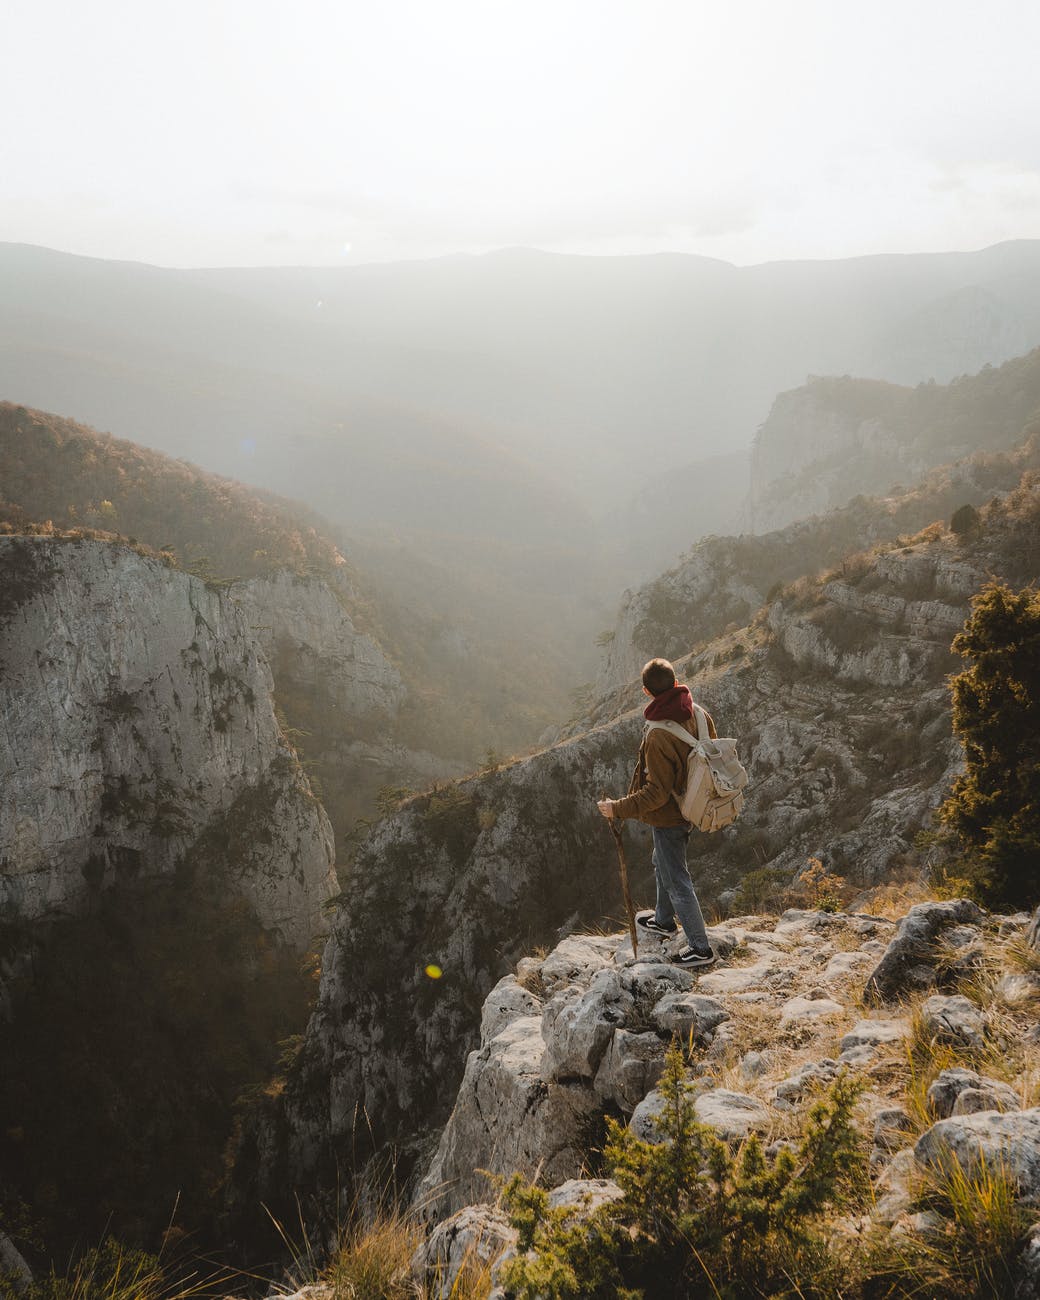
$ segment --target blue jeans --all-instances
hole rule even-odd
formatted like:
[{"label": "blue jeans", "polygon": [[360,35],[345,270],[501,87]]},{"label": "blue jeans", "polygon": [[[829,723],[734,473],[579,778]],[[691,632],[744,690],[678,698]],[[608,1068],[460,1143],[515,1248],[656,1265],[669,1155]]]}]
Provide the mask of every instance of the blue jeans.
[{"label": "blue jeans", "polygon": [[701,951],[711,950],[703,917],[686,862],[686,847],[691,830],[684,826],[667,827],[652,827],[653,845],[652,863],[655,869],[657,889],[655,919],[659,925],[670,927],[677,916],[690,946]]}]

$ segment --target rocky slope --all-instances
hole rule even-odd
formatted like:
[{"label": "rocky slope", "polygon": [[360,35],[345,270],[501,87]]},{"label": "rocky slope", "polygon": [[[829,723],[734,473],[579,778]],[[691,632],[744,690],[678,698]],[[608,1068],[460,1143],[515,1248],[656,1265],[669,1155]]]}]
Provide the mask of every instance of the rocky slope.
[{"label": "rocky slope", "polygon": [[931,468],[977,452],[1003,450],[1016,441],[1023,424],[1040,410],[1040,349],[943,386],[928,382],[913,389],[862,378],[811,378],[807,384],[777,396],[753,443],[749,513],[754,532],[771,531],[794,521],[841,506],[860,493],[887,493],[895,483],[914,483]]},{"label": "rocky slope", "polygon": [[[800,1136],[812,1101],[842,1072],[864,1079],[856,1120],[869,1161],[872,1185],[860,1219],[836,1226],[861,1241],[871,1233],[919,1234],[940,1241],[947,1226],[925,1194],[955,1161],[970,1172],[981,1157],[1003,1161],[1027,1204],[1040,1201],[1040,1118],[1035,1087],[1040,1059],[1035,1013],[1040,993],[1034,925],[1027,935],[1029,916],[989,917],[968,901],[918,903],[898,922],[871,914],[789,910],[777,916],[743,915],[710,930],[721,963],[698,975],[669,964],[669,943],[646,936],[634,956],[627,934],[574,935],[544,956],[526,958],[492,990],[483,1007],[479,1045],[469,1056],[457,1099],[417,1198],[433,1230],[413,1263],[418,1278],[446,1297],[467,1257],[506,1258],[516,1250],[517,1235],[498,1207],[490,1178],[518,1171],[552,1189],[550,1204],[569,1206],[579,1218],[624,1193],[597,1166],[603,1121],[614,1116],[648,1142],[661,1142],[663,1097],[656,1087],[673,1034],[685,1045],[697,1119],[731,1145],[756,1132],[772,1151]],[[1039,1280],[1029,1249],[1017,1268],[1023,1284]]]},{"label": "rocky slope", "polygon": [[616,622],[605,642],[593,694],[607,695],[637,674],[645,660],[658,654],[675,659],[691,647],[747,622],[781,584],[839,565],[849,553],[914,532],[935,519],[949,519],[954,510],[964,504],[977,506],[1017,486],[1023,473],[1040,465],[1040,428],[1035,421],[1024,426],[1022,444],[1010,452],[972,456],[929,473],[919,485],[886,498],[859,497],[840,508],[759,536],[709,537],[690,549],[677,564],[651,582],[624,594]]},{"label": "rocky slope", "polygon": [[243,611],[220,590],[131,549],[99,541],[0,536],[0,654],[4,668],[0,680],[0,771],[4,772],[4,799],[0,808],[0,881],[5,919],[28,923],[50,914],[78,911],[96,894],[112,885],[187,872],[219,873],[229,891],[245,899],[262,924],[302,951],[323,927],[322,906],[333,890],[333,841],[329,824],[274,716],[270,669]]},{"label": "rocky slope", "polygon": [[[325,957],[319,1001],[300,1053],[277,1090],[247,1127],[238,1153],[237,1201],[241,1207],[284,1195],[288,1188],[332,1187],[358,1154],[358,1115],[365,1115],[375,1147],[393,1140],[402,1152],[402,1169],[431,1129],[446,1118],[484,995],[523,952],[556,939],[560,928],[621,915],[612,843],[594,807],[595,795],[622,791],[639,738],[638,688],[632,683],[609,699],[579,734],[532,757],[408,802],[376,828],[355,854]],[[912,544],[864,557],[827,582],[805,582],[781,593],[761,620],[679,663],[686,678],[728,734],[738,735],[753,780],[748,807],[737,827],[691,845],[694,872],[708,900],[740,884],[750,871],[769,866],[789,880],[813,857],[858,885],[870,885],[910,867],[915,833],[926,825],[959,761],[948,714],[949,642],[968,611],[968,597],[993,571],[1019,583],[1035,569],[1040,492],[1029,486],[984,513],[982,530],[967,540],[934,528]],[[636,827],[627,836],[637,899],[651,897],[645,835]]]}]

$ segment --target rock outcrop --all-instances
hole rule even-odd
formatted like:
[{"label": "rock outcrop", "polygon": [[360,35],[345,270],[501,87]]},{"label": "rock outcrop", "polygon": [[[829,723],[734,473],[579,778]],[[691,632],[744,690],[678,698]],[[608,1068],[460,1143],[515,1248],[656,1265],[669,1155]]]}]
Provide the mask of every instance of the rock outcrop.
[{"label": "rock outcrop", "polygon": [[0,893],[6,918],[23,923],[81,908],[92,893],[117,883],[182,872],[211,872],[247,901],[262,924],[302,950],[323,927],[322,906],[334,889],[331,829],[274,717],[270,669],[245,615],[223,591],[125,547],[94,540],[60,540],[38,536],[0,536],[0,716],[0,770],[4,775],[4,798],[0,805]]},{"label": "rock outcrop", "polygon": [[[647,1142],[668,1141],[663,1099],[655,1084],[671,1033],[661,1008],[680,997],[696,1005],[698,1018],[684,1041],[697,1120],[734,1146],[750,1133],[787,1135],[776,1146],[794,1143],[814,1099],[842,1073],[860,1076],[864,1087],[855,1113],[874,1184],[857,1231],[912,1233],[942,1230],[942,1218],[919,1212],[924,1192],[957,1169],[1006,1173],[1024,1205],[1040,1199],[1040,1109],[1021,1109],[1017,1089],[1028,1086],[1038,1058],[1026,1035],[1030,1014],[997,996],[990,1007],[1001,1023],[990,1025],[974,1003],[984,1042],[955,1041],[957,1051],[986,1050],[1005,1075],[996,1080],[964,1066],[939,1070],[927,1093],[930,1115],[921,1112],[910,1097],[929,1064],[909,1042],[911,1026],[898,1010],[881,1009],[862,1019],[863,963],[826,981],[831,1014],[815,1015],[811,1004],[821,1001],[821,976],[837,957],[857,952],[874,959],[896,926],[882,917],[790,910],[781,917],[740,916],[710,931],[723,961],[714,971],[688,973],[668,963],[677,942],[647,938],[634,958],[627,934],[568,938],[545,958],[528,958],[487,999],[481,1044],[470,1056],[453,1111],[415,1199],[429,1223],[429,1236],[412,1263],[419,1280],[457,1276],[466,1250],[479,1245],[481,1262],[496,1271],[516,1250],[516,1232],[496,1206],[491,1177],[519,1172],[550,1189],[550,1204],[577,1204],[575,1188],[597,1203],[623,1195],[598,1166],[604,1120],[614,1118]],[[1010,968],[1028,917],[994,918],[973,913],[990,969]],[[638,1060],[627,1090],[618,1091],[612,1061]]]}]

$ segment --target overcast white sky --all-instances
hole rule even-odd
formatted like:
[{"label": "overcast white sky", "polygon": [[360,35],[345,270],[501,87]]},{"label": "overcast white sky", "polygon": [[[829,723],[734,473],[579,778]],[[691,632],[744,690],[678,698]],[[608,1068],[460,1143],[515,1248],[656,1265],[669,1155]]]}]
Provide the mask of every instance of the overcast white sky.
[{"label": "overcast white sky", "polygon": [[525,245],[588,254],[684,250],[737,262],[979,247],[1004,239],[1040,236],[1040,7],[1035,0],[878,0],[855,4],[844,0],[429,0],[177,0],[2,0],[0,46],[4,51],[4,124],[0,134],[0,239],[175,266],[351,263]]}]

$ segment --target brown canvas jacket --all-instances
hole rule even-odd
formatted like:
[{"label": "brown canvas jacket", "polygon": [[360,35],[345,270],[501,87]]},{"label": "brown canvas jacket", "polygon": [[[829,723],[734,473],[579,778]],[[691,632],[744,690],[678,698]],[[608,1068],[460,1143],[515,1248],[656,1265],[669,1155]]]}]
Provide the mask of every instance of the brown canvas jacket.
[{"label": "brown canvas jacket", "polygon": [[[674,793],[685,788],[690,747],[665,729],[653,728],[644,731],[637,762],[627,796],[614,803],[614,816],[623,819],[633,818],[651,826],[663,827],[686,825]],[[695,718],[681,724],[696,737],[697,731]],[[713,719],[708,714],[708,727],[711,738],[718,737]]]}]

